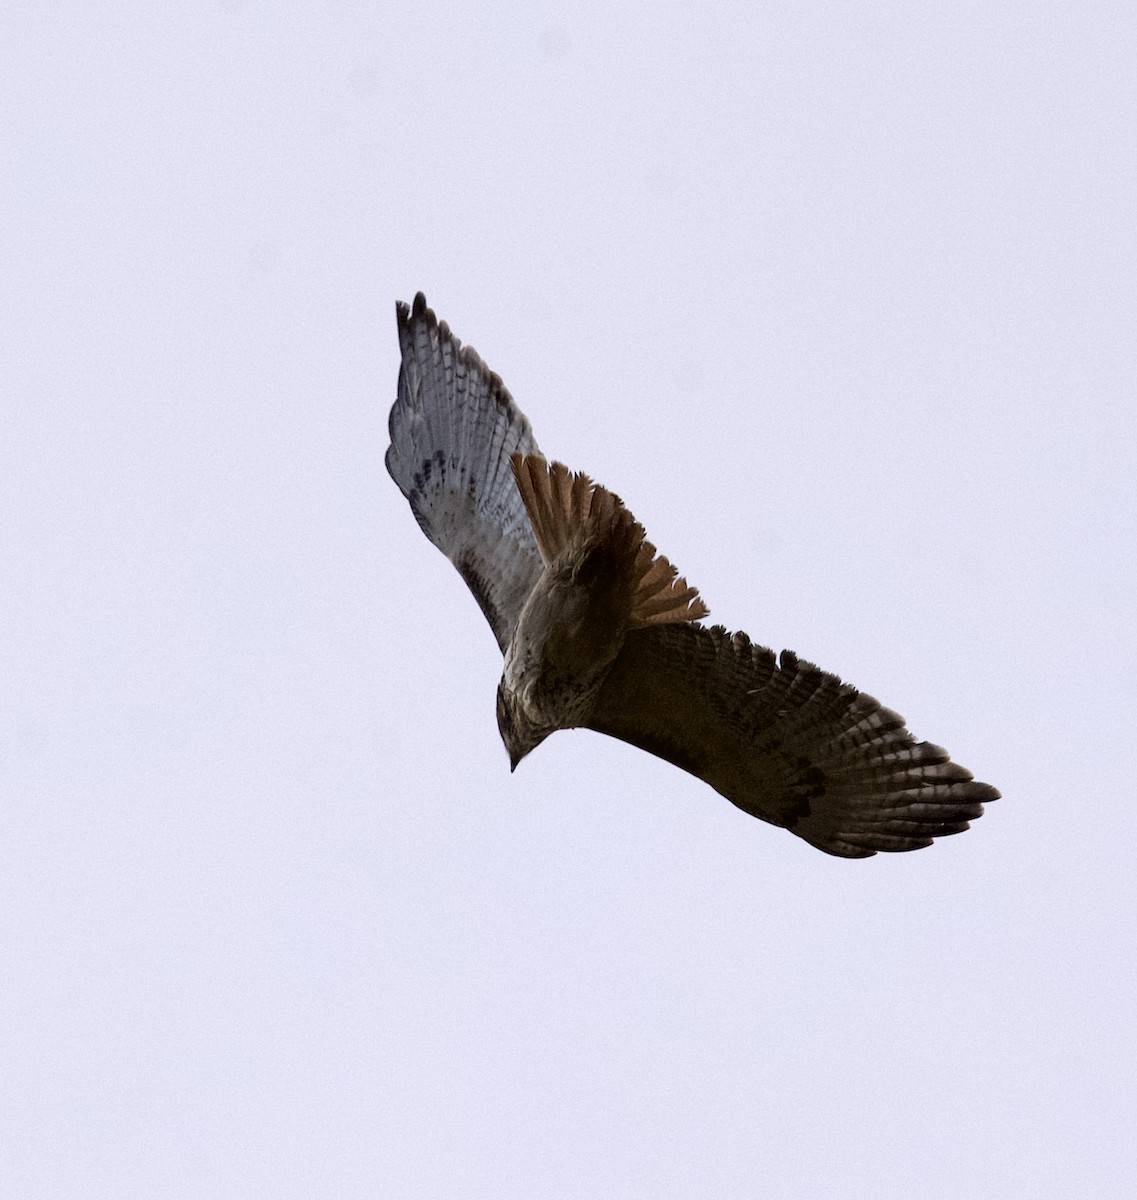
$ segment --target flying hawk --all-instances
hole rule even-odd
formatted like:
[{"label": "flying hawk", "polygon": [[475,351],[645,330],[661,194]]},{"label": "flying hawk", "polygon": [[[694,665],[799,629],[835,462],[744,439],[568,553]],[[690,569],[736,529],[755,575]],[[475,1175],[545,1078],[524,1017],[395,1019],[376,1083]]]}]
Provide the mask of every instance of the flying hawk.
[{"label": "flying hawk", "polygon": [[541,455],[528,422],[498,377],[436,317],[420,292],[411,307],[396,304],[402,362],[385,463],[427,537],[451,560],[478,601],[505,658],[497,695],[497,722],[512,768],[556,729],[588,727],[659,756],[705,781],[745,812],[796,834],[828,854],[852,858],[927,847],[933,838],[963,831],[1000,792],[952,761],[943,748],[913,739],[900,715],[787,650],[778,656],[741,634],[698,623],[709,611],[613,492]]}]

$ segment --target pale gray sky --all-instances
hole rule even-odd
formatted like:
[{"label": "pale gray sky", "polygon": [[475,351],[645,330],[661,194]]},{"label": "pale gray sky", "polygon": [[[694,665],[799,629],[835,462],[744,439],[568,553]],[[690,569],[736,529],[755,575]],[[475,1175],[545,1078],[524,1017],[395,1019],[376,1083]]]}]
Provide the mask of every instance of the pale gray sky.
[{"label": "pale gray sky", "polygon": [[[1134,622],[1136,21],[1131,3],[573,4],[15,3],[0,11],[0,564],[0,1195],[16,1197],[906,1197],[1128,1197],[1135,1170]],[[494,723],[497,647],[457,574],[423,538],[381,463],[397,365],[393,302],[418,290],[505,378],[548,452],[616,488],[725,624],[812,659],[875,694],[1005,794],[971,832],[915,854],[842,862],[746,817],[695,780],[622,744],[581,732],[551,738],[511,778]]]}]

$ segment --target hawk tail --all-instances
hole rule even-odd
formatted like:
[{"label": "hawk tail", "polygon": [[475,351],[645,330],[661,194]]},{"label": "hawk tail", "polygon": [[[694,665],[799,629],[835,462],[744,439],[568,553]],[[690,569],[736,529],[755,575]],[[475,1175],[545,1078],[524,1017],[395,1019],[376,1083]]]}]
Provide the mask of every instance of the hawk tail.
[{"label": "hawk tail", "polygon": [[628,568],[631,587],[629,626],[633,628],[698,620],[710,612],[695,588],[689,585],[665,556],[657,554],[654,545],[645,539],[645,531],[616,494],[593,482],[585,473],[573,473],[561,462],[548,463],[542,455],[514,453],[511,458],[512,471],[546,567],[560,568],[580,559],[587,546],[607,545]]}]

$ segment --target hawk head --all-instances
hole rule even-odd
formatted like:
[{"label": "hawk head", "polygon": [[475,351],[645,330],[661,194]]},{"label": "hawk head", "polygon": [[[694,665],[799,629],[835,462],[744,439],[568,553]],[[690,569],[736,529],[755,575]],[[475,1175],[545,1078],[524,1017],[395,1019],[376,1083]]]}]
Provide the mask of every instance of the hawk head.
[{"label": "hawk head", "polygon": [[516,702],[503,677],[498,686],[496,708],[499,732],[509,757],[512,773],[523,758],[540,744],[553,730],[533,723],[526,714],[522,705]]}]

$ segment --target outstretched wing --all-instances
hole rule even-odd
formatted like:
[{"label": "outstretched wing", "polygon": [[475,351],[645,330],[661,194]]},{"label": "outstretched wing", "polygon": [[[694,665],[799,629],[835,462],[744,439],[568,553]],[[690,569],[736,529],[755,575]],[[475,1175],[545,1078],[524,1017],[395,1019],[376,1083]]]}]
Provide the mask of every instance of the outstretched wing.
[{"label": "outstretched wing", "polygon": [[787,651],[778,660],[772,651],[753,645],[745,635],[692,624],[675,624],[630,631],[599,695],[587,726],[646,750],[703,779],[742,810],[791,831],[831,855],[866,858],[878,851],[905,851],[929,845],[933,838],[963,831],[999,793],[950,760],[943,748],[915,740],[898,714]]},{"label": "outstretched wing", "polygon": [[424,533],[454,564],[480,605],[504,654],[522,607],[543,567],[538,548],[510,467],[511,454],[540,454],[527,418],[520,412],[500,378],[488,369],[471,346],[464,346],[434,315],[419,292],[411,308],[400,302],[396,306],[401,358],[397,398],[389,417],[391,444],[386,455],[387,469],[406,497]]}]

